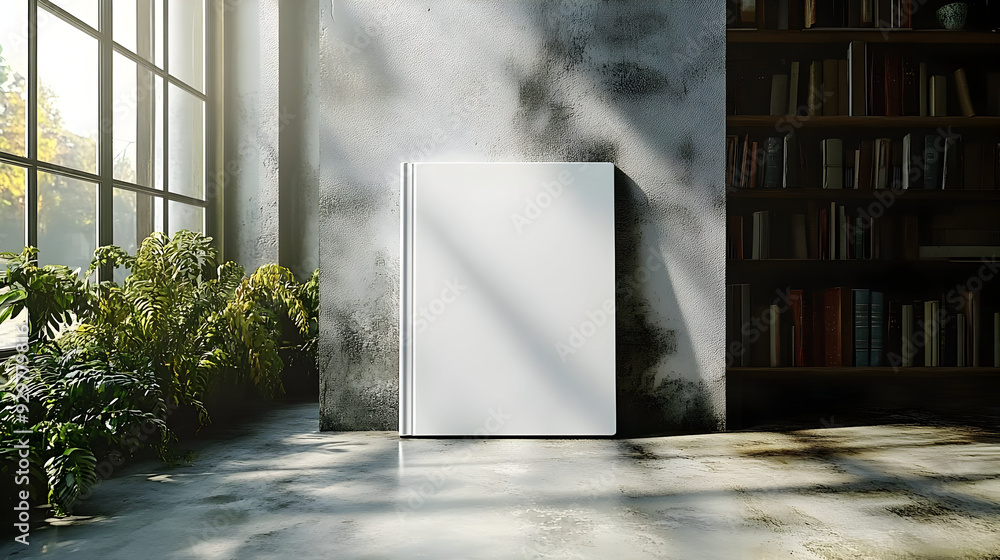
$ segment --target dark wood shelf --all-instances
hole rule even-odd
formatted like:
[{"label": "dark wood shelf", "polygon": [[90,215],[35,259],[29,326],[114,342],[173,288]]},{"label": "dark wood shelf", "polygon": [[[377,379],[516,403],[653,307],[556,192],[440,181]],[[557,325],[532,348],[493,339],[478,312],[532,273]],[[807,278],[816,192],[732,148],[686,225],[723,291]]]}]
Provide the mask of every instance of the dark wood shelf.
[{"label": "dark wood shelf", "polygon": [[1000,45],[1000,34],[993,33],[945,30],[916,30],[902,29],[882,30],[866,28],[862,29],[837,29],[782,30],[732,29],[727,29],[727,42],[739,44],[766,43],[788,43],[811,44],[847,43],[858,40],[874,43],[897,44],[923,44]]},{"label": "dark wood shelf", "polygon": [[914,200],[936,202],[966,201],[975,202],[989,202],[1000,201],[1000,191],[980,190],[933,190],[913,189],[901,190],[813,189],[792,188],[787,189],[739,189],[727,191],[727,200],[774,200],[795,199],[818,200],[876,200],[880,197],[893,196],[893,201]]},{"label": "dark wood shelf", "polygon": [[992,367],[908,367],[904,368],[882,367],[783,367],[779,368],[761,367],[735,367],[727,369],[727,376],[756,377],[785,376],[841,376],[874,377],[894,376],[903,377],[938,377],[962,375],[981,376],[1000,376],[1000,368]]},{"label": "dark wood shelf", "polygon": [[869,116],[803,116],[727,115],[727,128],[780,128],[780,132],[784,133],[799,128],[865,128],[869,129],[888,128],[930,128],[949,127],[969,129],[1000,129],[1000,117],[990,116],[982,116],[966,117],[962,116],[930,117],[911,116],[901,117]]}]

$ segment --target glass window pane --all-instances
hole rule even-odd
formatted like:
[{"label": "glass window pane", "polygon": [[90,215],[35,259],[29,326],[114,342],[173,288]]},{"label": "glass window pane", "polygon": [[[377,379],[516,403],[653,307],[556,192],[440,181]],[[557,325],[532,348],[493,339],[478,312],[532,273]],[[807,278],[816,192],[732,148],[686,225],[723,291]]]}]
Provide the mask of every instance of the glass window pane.
[{"label": "glass window pane", "polygon": [[27,169],[12,165],[0,164],[0,252],[20,252],[26,244],[25,235],[25,189],[27,182]]},{"label": "glass window pane", "polygon": [[205,167],[204,158],[204,102],[185,91],[171,84],[169,88],[169,99],[168,180],[169,191],[200,199],[204,196]]},{"label": "glass window pane", "polygon": [[170,2],[168,6],[168,36],[167,47],[169,51],[169,73],[197,89],[203,92],[204,72],[204,0],[185,0],[181,2]]},{"label": "glass window pane", "polygon": [[27,117],[28,35],[28,13],[26,0],[0,0],[0,11],[3,15],[0,19],[0,151],[26,156],[27,136]]},{"label": "glass window pane", "polygon": [[113,0],[112,12],[113,26],[113,37],[114,41],[132,52],[137,52],[137,18],[136,9],[137,0]]},{"label": "glass window pane", "polygon": [[[93,28],[98,30],[99,20],[99,0],[51,0],[53,4],[57,5]],[[39,27],[41,30],[41,19],[39,19]]]},{"label": "glass window pane", "polygon": [[97,247],[97,185],[90,182],[38,171],[38,236],[40,264],[59,264],[81,269],[81,274],[88,268]]},{"label": "glass window pane", "polygon": [[144,58],[162,67],[162,0],[157,0],[159,12],[155,11],[154,0],[113,0],[113,38],[117,43]]},{"label": "glass window pane", "polygon": [[169,201],[169,220],[170,224],[169,235],[172,236],[177,232],[181,230],[187,230],[202,233],[204,232],[204,208],[193,206],[173,201]]},{"label": "glass window pane", "polygon": [[[137,202],[137,193],[115,188],[113,198],[113,244],[121,248],[133,256],[138,246],[139,233],[138,229]],[[120,286],[129,272],[122,268],[116,268],[114,272],[114,279]],[[148,195],[140,195],[146,199],[147,214],[149,214]]]},{"label": "glass window pane", "polygon": [[162,166],[157,160],[162,159],[162,117],[157,118],[162,112],[162,87],[154,87],[154,80],[163,81],[148,70],[116,52],[113,56],[113,125],[112,129],[114,162],[113,167],[113,176],[115,180],[147,186],[162,187],[162,180],[153,176]]},{"label": "glass window pane", "polygon": [[98,104],[98,42],[69,24],[39,8],[38,53],[38,159],[93,173],[97,173]]},{"label": "glass window pane", "polygon": [[[23,310],[19,315],[11,319],[0,324],[0,348],[5,350],[14,348],[19,343],[26,341],[26,335],[23,335],[18,332],[18,327],[27,325],[28,315],[27,310]],[[8,290],[5,288],[0,290],[0,294]]]}]

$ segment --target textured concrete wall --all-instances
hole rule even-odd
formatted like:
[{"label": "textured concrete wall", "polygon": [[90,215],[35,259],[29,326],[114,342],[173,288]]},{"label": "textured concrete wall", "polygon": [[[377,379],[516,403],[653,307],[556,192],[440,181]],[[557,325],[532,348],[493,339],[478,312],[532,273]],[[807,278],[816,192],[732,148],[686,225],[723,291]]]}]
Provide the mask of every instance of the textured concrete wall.
[{"label": "textured concrete wall", "polygon": [[680,430],[710,430],[724,428],[724,58],[724,7],[721,0],[501,2],[399,0],[320,2],[319,27],[321,333],[321,429],[395,429],[397,424],[399,230],[398,171],[400,161],[611,161],[621,170],[616,185],[618,252],[618,401],[620,434],[667,433]]},{"label": "textured concrete wall", "polygon": [[225,256],[251,270],[263,264],[276,262],[291,269],[300,278],[307,278],[318,265],[318,122],[316,118],[318,98],[314,90],[318,56],[318,0],[242,0],[224,3],[226,64],[225,77]]}]

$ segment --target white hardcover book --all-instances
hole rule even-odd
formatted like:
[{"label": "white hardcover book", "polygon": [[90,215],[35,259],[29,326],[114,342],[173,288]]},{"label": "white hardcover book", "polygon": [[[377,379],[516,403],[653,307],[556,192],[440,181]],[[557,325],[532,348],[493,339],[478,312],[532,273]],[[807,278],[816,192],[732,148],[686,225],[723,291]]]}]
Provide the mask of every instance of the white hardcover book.
[{"label": "white hardcover book", "polygon": [[406,163],[402,164],[399,425],[400,436],[579,436],[612,435],[616,433],[614,165],[609,163]]}]

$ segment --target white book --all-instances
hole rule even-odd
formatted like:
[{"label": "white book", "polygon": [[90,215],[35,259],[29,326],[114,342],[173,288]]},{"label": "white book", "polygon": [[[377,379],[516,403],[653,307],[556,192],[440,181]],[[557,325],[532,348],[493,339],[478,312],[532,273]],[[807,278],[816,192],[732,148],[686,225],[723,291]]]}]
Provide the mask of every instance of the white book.
[{"label": "white book", "polygon": [[[588,436],[616,434],[616,360],[614,166],[610,163],[403,163],[401,196],[399,436]],[[531,333],[519,332],[517,325],[530,326]]]}]

